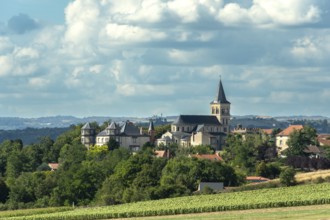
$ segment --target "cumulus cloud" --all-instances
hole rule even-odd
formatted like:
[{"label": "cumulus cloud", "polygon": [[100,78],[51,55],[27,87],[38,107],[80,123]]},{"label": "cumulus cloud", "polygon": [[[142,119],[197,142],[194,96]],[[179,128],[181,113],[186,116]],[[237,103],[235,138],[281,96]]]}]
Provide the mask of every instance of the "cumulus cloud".
[{"label": "cumulus cloud", "polygon": [[[330,33],[320,25],[326,17],[326,10],[319,0],[251,0],[247,1],[199,0],[127,0],[123,1],[103,0],[76,0],[70,2],[65,10],[65,23],[61,25],[45,25],[41,29],[37,21],[26,15],[16,16],[9,25],[13,33],[2,33],[0,23],[0,91],[21,95],[10,98],[33,100],[42,103],[48,99],[53,99],[61,109],[54,105],[43,106],[48,114],[101,114],[112,115],[129,114],[148,115],[162,112],[166,114],[177,114],[181,113],[208,114],[208,103],[213,100],[220,74],[222,78],[228,99],[233,103],[233,114],[249,114],[253,113],[274,114],[278,111],[278,105],[294,103],[301,108],[305,103],[303,97],[317,96],[324,97],[330,92],[325,88],[330,79],[324,76],[329,72],[330,42]],[[0,96],[1,103],[12,106],[9,97]],[[17,24],[24,24],[23,20],[29,24],[25,29]],[[69,112],[73,104],[80,110]],[[318,112],[326,112],[328,108],[320,107]],[[33,107],[26,104],[26,108],[33,113]],[[321,101],[314,100],[314,104],[320,105]],[[127,102],[135,107],[127,107]],[[196,107],[189,108],[192,102]],[[19,113],[17,105],[14,112]]]},{"label": "cumulus cloud", "polygon": [[242,26],[247,24],[251,25],[255,25],[260,27],[281,26],[296,26],[308,24],[313,23],[320,21],[321,15],[321,9],[314,5],[314,1],[308,0],[254,0],[252,6],[249,8],[245,8],[236,3],[231,3],[227,4],[224,8],[219,11],[218,20],[227,26]]},{"label": "cumulus cloud", "polygon": [[1,65],[0,72],[0,77],[3,76],[9,75],[11,70],[13,69],[13,62],[12,57],[8,56],[0,56],[0,67]]},{"label": "cumulus cloud", "polygon": [[312,62],[324,65],[328,65],[328,60],[330,52],[330,33],[327,31],[319,35],[312,34],[294,40],[293,45],[290,52],[291,52],[292,56],[300,63],[305,62]]}]

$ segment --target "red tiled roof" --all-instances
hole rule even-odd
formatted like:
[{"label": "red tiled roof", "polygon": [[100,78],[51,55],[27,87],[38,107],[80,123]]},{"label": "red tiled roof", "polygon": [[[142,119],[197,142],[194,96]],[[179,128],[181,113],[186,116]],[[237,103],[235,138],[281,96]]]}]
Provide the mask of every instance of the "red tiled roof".
[{"label": "red tiled roof", "polygon": [[222,161],[223,159],[217,154],[194,154],[196,155],[192,155],[192,157],[200,159],[206,159],[214,161]]},{"label": "red tiled roof", "polygon": [[57,170],[59,166],[59,164],[57,163],[48,163],[48,165],[51,169],[52,170]]},{"label": "red tiled roof", "polygon": [[320,134],[322,135],[318,135],[317,139],[320,144],[320,145],[324,146],[325,145],[330,146],[330,139],[327,138],[330,138],[330,134]]},{"label": "red tiled roof", "polygon": [[166,151],[164,150],[157,150],[155,151],[156,157],[161,157],[162,158],[166,157]]},{"label": "red tiled roof", "polygon": [[296,130],[297,131],[301,130],[302,128],[303,130],[303,125],[292,125],[290,126],[282,131],[283,132],[278,133],[277,136],[288,136],[293,132]]},{"label": "red tiled roof", "polygon": [[271,135],[273,131],[273,129],[262,129],[263,132],[268,135]]},{"label": "red tiled roof", "polygon": [[247,176],[246,179],[248,181],[260,181],[258,182],[265,181],[270,181],[270,179],[259,176]]}]

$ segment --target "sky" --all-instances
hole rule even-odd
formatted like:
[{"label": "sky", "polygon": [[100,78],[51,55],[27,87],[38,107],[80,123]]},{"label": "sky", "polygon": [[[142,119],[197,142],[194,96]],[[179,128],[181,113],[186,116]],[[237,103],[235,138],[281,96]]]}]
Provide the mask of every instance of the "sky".
[{"label": "sky", "polygon": [[324,0],[110,0],[0,0],[0,117],[36,117],[62,115],[70,115],[79,117],[96,116],[129,116],[148,117],[153,115],[210,114],[209,103],[214,100],[220,76],[228,99],[231,103],[231,115],[259,115],[272,116],[295,115],[317,115],[330,116],[330,1]]}]

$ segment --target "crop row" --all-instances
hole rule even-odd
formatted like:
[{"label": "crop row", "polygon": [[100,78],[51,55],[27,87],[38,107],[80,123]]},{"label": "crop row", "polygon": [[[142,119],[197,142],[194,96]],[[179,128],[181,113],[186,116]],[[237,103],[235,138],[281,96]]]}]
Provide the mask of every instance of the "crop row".
[{"label": "crop row", "polygon": [[44,214],[9,218],[15,220],[37,220],[41,219],[50,220],[70,220],[77,219],[81,220],[102,219],[146,216],[167,215],[196,213],[222,211],[266,208],[310,205],[323,204],[330,204],[330,184],[326,183],[323,184],[298,186],[294,187],[290,187],[239,192],[210,195],[184,197],[152,201],[132,203],[128,204],[104,207],[84,208],[78,208],[74,210],[65,212]]}]

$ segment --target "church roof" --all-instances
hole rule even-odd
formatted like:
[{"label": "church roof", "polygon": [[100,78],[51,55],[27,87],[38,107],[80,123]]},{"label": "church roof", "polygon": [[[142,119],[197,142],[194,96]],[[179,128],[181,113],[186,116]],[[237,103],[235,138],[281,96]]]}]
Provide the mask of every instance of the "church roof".
[{"label": "church roof", "polygon": [[152,120],[150,120],[149,128],[148,131],[154,131],[155,129],[154,130],[154,125]]},{"label": "church roof", "polygon": [[216,116],[209,115],[211,116],[205,115],[180,115],[173,123],[174,125],[185,124],[189,124],[202,125],[200,124],[209,125],[217,125],[217,126],[221,125]]},{"label": "church roof", "polygon": [[212,103],[230,104],[230,103],[226,98],[226,97],[222,83],[221,79],[220,79],[217,92],[216,97],[216,98]]}]

